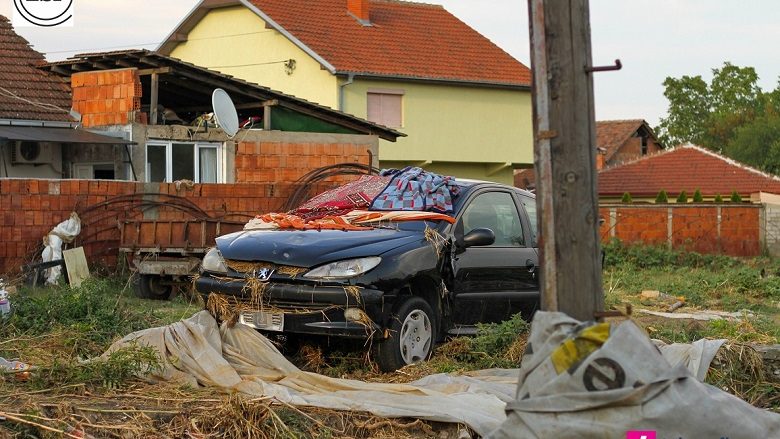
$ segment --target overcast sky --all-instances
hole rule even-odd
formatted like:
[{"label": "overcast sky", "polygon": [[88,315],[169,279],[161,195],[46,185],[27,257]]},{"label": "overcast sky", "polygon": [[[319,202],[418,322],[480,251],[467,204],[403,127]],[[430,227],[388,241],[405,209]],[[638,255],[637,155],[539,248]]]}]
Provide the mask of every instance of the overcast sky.
[{"label": "overcast sky", "polygon": [[[644,118],[654,125],[665,114],[667,105],[661,84],[667,76],[702,75],[708,79],[712,68],[728,61],[738,65],[755,67],[765,90],[776,88],[780,74],[780,57],[776,52],[780,39],[780,0],[590,0],[593,65],[611,64],[616,57],[624,64],[623,71],[597,74],[595,83],[596,119],[623,119]],[[153,49],[198,1],[190,0],[75,0],[75,26],[68,28],[19,28],[19,32],[51,60],[63,59],[78,52],[136,47]],[[525,64],[529,64],[527,4],[526,0],[428,0],[442,5]],[[0,14],[11,17],[12,0],[0,0]]]}]

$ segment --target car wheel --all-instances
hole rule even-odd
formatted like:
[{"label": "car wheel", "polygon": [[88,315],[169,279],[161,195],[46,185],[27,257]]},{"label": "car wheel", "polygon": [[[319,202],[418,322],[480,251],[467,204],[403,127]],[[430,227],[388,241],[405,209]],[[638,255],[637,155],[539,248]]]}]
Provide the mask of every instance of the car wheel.
[{"label": "car wheel", "polygon": [[134,288],[136,294],[139,298],[159,300],[167,300],[170,298],[172,291],[172,285],[164,283],[164,278],[156,275],[142,274],[136,277]]},{"label": "car wheel", "polygon": [[377,344],[376,360],[382,372],[392,372],[406,365],[423,361],[428,359],[432,352],[436,337],[434,314],[429,304],[423,299],[419,297],[409,297],[401,305],[391,319],[390,336]]}]

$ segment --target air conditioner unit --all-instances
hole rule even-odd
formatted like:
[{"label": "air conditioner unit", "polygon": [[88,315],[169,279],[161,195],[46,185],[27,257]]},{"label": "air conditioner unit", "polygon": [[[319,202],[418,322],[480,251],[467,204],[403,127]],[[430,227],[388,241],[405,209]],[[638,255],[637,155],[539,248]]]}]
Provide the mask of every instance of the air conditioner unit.
[{"label": "air conditioner unit", "polygon": [[17,141],[13,150],[12,151],[12,163],[17,164],[40,164],[51,163],[53,159],[53,145],[49,143],[44,143],[24,141]]}]

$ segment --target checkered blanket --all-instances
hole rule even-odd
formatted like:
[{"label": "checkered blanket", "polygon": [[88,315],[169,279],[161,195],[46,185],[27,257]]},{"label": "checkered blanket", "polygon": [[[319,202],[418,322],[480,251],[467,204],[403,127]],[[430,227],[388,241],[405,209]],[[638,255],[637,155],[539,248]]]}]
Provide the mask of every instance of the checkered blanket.
[{"label": "checkered blanket", "polygon": [[418,211],[432,211],[442,213],[453,213],[452,199],[459,193],[459,188],[452,177],[439,175],[416,167],[407,167],[401,170],[393,169],[381,171],[380,176],[391,176],[392,179],[383,192],[374,199],[369,210]]}]

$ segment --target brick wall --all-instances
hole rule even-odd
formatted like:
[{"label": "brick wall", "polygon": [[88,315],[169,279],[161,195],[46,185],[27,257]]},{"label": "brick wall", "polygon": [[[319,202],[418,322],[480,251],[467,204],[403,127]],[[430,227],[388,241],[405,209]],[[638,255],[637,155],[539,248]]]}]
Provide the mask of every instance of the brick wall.
[{"label": "brick wall", "polygon": [[764,220],[764,205],[715,205],[711,204],[681,205],[660,204],[658,205],[600,205],[600,217],[605,219],[600,228],[602,243],[616,238],[626,243],[638,243],[654,245],[665,245],[671,248],[682,249],[704,253],[720,253],[735,256],[759,256],[766,246],[765,230],[774,226]]},{"label": "brick wall", "polygon": [[[372,143],[309,143],[297,142],[292,139],[288,141],[274,141],[242,142],[238,144],[235,160],[235,178],[237,182],[254,183],[271,183],[279,181],[294,182],[307,173],[320,167],[344,163],[355,163],[368,165],[370,161],[369,150],[375,149]],[[334,181],[351,181],[355,177],[349,176],[330,179]]]},{"label": "brick wall", "polygon": [[87,128],[96,126],[115,125],[123,125],[134,121],[136,111],[140,110],[142,87],[136,68],[75,73],[71,77],[71,82],[73,102],[73,108],[82,114],[82,125]]},{"label": "brick wall", "polygon": [[[199,184],[189,189],[166,183],[139,183],[123,181],[93,180],[58,180],[0,179],[0,273],[14,272],[23,264],[31,261],[30,257],[41,245],[42,239],[54,226],[70,217],[71,211],[76,211],[82,219],[82,232],[75,244],[84,246],[90,266],[115,267],[118,253],[119,230],[118,222],[127,219],[147,219],[174,220],[192,218],[192,215],[176,207],[176,201],[189,201],[212,217],[243,221],[258,214],[278,210],[297,187],[291,184]],[[318,184],[311,188],[311,193],[318,193],[334,186],[333,182]],[[157,207],[151,205],[156,202],[166,202],[169,206]],[[172,201],[172,196],[183,197]]]}]

